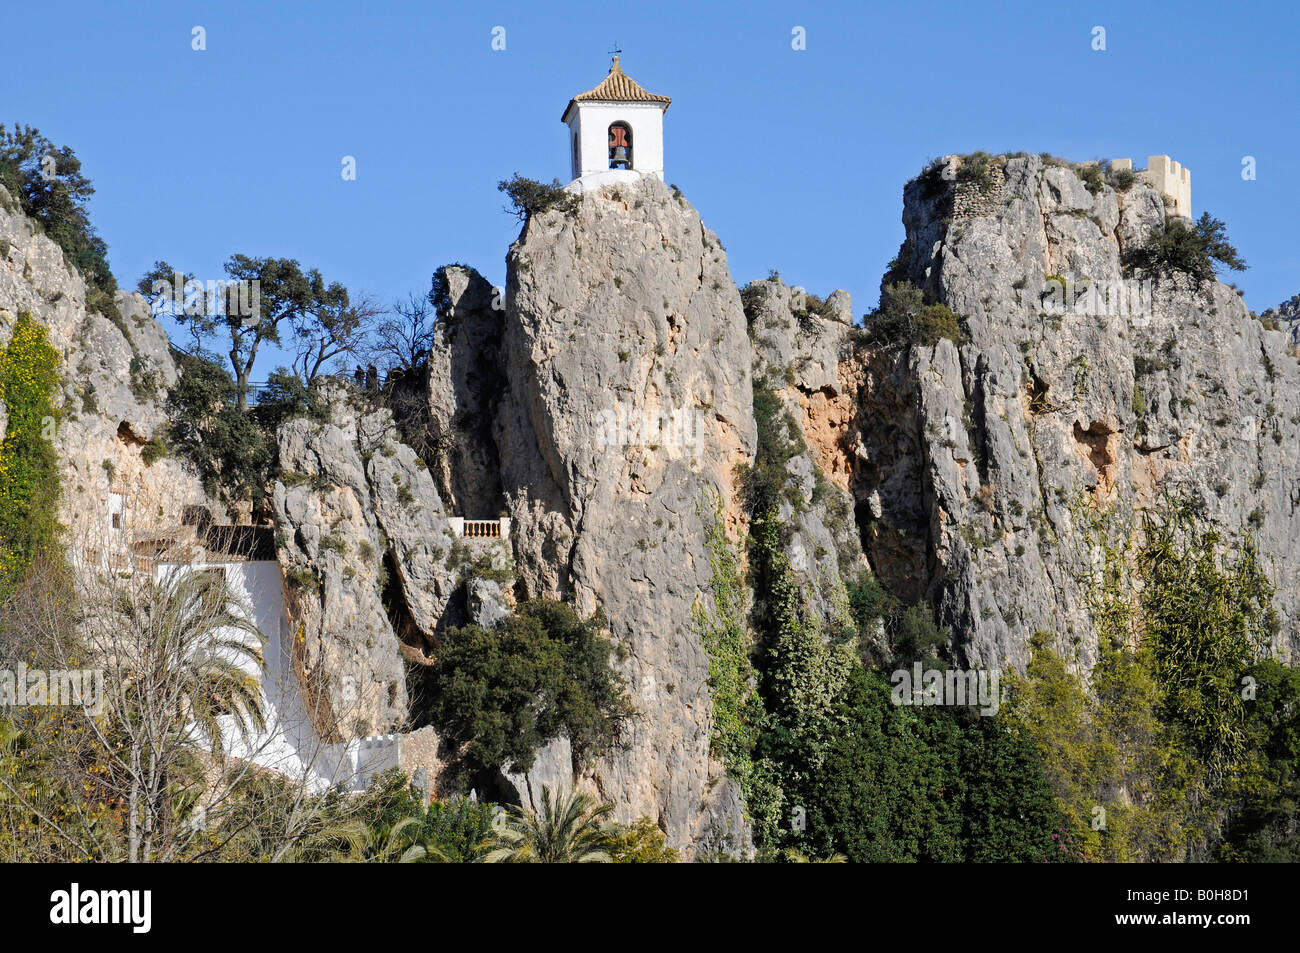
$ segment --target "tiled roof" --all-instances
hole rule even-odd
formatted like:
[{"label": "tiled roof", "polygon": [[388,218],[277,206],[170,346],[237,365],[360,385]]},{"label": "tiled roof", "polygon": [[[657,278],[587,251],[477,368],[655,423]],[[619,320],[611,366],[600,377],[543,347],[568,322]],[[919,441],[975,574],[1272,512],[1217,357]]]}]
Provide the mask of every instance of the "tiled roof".
[{"label": "tiled roof", "polygon": [[564,112],[566,116],[575,103],[591,101],[614,102],[663,103],[665,111],[671,102],[670,97],[649,93],[622,71],[618,57],[615,56],[609,73],[599,85],[588,91],[575,96],[569,103]]}]

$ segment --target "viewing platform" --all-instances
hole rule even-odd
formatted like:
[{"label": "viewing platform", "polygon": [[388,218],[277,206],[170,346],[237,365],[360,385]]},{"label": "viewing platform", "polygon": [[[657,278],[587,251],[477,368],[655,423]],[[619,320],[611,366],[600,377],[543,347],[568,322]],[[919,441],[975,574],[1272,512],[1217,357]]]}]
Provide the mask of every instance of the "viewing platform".
[{"label": "viewing platform", "polygon": [[511,518],[504,517],[494,520],[472,520],[461,517],[449,517],[448,521],[453,534],[458,537],[470,539],[509,539],[511,524]]}]

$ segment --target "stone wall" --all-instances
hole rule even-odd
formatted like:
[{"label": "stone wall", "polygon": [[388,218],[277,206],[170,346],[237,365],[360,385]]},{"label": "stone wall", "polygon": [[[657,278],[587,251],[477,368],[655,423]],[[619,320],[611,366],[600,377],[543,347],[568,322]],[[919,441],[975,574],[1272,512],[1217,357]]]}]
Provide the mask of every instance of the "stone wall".
[{"label": "stone wall", "polygon": [[1004,175],[1001,165],[995,161],[989,167],[989,178],[991,185],[985,188],[974,182],[957,182],[953,200],[952,220],[956,221],[992,215],[1003,203]]},{"label": "stone wall", "polygon": [[[1139,178],[1149,186],[1163,195],[1167,196],[1172,203],[1169,207],[1170,214],[1191,218],[1191,194],[1190,171],[1166,155],[1148,156],[1148,169],[1138,171]],[[1111,165],[1112,171],[1133,171],[1131,158],[1112,159]]]}]

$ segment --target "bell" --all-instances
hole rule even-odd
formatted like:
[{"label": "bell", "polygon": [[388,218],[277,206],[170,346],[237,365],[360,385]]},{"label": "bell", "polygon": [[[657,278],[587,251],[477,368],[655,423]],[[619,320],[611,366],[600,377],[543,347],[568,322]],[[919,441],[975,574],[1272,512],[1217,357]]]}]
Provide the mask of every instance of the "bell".
[{"label": "bell", "polygon": [[625,168],[629,165],[626,147],[620,145],[615,147],[611,163],[611,167],[620,166]]}]

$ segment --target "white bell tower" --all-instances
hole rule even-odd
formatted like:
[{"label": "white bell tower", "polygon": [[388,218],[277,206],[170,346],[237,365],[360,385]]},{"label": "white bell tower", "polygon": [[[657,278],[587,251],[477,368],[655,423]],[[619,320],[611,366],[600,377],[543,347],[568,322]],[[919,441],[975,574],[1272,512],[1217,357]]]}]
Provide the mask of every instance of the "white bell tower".
[{"label": "white bell tower", "polygon": [[649,93],[622,71],[619,58],[615,56],[609,73],[597,87],[573,97],[561,117],[569,129],[572,179],[585,187],[634,180],[643,175],[652,175],[664,180],[663,138],[663,116],[671,101],[669,97]]}]

